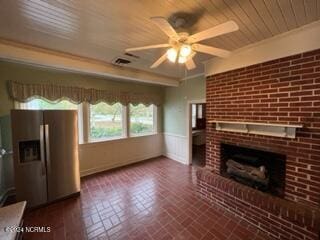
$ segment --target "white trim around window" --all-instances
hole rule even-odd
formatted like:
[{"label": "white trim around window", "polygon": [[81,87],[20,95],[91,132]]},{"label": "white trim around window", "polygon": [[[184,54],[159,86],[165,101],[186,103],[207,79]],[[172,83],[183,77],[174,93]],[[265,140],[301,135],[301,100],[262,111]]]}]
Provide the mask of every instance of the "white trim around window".
[{"label": "white trim around window", "polygon": [[83,118],[83,134],[84,138],[82,143],[86,144],[104,142],[114,141],[129,138],[141,137],[146,136],[154,135],[159,133],[159,124],[158,126],[159,118],[159,109],[157,106],[153,105],[153,131],[151,132],[139,134],[130,134],[130,112],[129,110],[130,106],[123,106],[122,109],[122,132],[123,132],[122,136],[118,137],[108,138],[94,139],[90,139],[90,104],[88,103],[83,103],[83,108],[82,106],[83,112],[82,116]]},{"label": "white trim around window", "polygon": [[[79,144],[86,144],[102,142],[112,141],[124,139],[129,138],[133,138],[153,135],[158,134],[159,130],[159,116],[160,108],[152,104],[153,112],[153,126],[152,131],[144,133],[138,134],[130,134],[130,106],[122,106],[122,136],[115,137],[111,138],[91,139],[90,136],[90,104],[86,102],[78,105],[78,114],[79,136]],[[28,109],[28,103],[22,103],[15,101],[14,104],[14,109]]]}]

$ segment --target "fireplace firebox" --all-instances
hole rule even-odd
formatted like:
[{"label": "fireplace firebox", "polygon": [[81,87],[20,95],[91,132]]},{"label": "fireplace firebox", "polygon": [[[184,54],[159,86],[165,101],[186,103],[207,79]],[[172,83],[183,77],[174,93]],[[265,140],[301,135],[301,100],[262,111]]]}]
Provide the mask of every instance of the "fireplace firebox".
[{"label": "fireplace firebox", "polygon": [[285,168],[286,156],[282,154],[261,150],[240,146],[223,143],[221,143],[221,161],[220,174],[225,177],[230,178],[236,181],[261,191],[266,192],[279,197],[283,197],[285,184]]}]

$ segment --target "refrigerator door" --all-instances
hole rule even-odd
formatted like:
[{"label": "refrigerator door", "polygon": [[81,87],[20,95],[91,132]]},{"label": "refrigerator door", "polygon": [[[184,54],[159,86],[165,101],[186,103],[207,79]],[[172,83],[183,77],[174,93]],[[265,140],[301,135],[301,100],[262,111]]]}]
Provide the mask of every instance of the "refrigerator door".
[{"label": "refrigerator door", "polygon": [[47,193],[46,170],[45,162],[44,141],[43,111],[27,110],[12,110],[11,113],[12,135],[12,142],[15,178],[15,186],[18,201],[26,200],[28,207],[38,206],[47,202]]},{"label": "refrigerator door", "polygon": [[44,112],[45,137],[46,147],[47,179],[48,183],[48,201],[50,202],[67,196],[80,191],[80,179],[78,153],[78,140],[77,111],[69,110],[48,110]]}]

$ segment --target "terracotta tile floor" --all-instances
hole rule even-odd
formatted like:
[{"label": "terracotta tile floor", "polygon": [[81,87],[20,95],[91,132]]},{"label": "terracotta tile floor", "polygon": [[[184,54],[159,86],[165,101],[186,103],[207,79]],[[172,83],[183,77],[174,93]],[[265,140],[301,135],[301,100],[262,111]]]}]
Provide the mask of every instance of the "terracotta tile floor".
[{"label": "terracotta tile floor", "polygon": [[24,235],[24,239],[52,239],[57,240],[72,239],[76,240],[87,239],[135,239],[139,240],[148,239],[205,239],[252,240],[269,239],[257,229],[244,221],[217,207],[209,205],[197,196],[195,189],[195,168],[183,165],[165,158],[158,158],[116,170],[86,178],[82,180],[82,191],[80,197],[62,201],[31,212],[26,215],[25,226],[51,226],[51,233],[29,233]]}]

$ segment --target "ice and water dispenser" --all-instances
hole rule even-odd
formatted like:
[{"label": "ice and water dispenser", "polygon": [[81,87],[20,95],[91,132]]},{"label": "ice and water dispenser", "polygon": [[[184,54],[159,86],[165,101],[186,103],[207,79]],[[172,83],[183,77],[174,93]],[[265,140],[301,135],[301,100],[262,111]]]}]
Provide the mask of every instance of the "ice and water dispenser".
[{"label": "ice and water dispenser", "polygon": [[25,163],[35,161],[41,161],[40,146],[40,140],[31,140],[27,141],[20,141],[19,144],[19,155],[20,163]]}]

